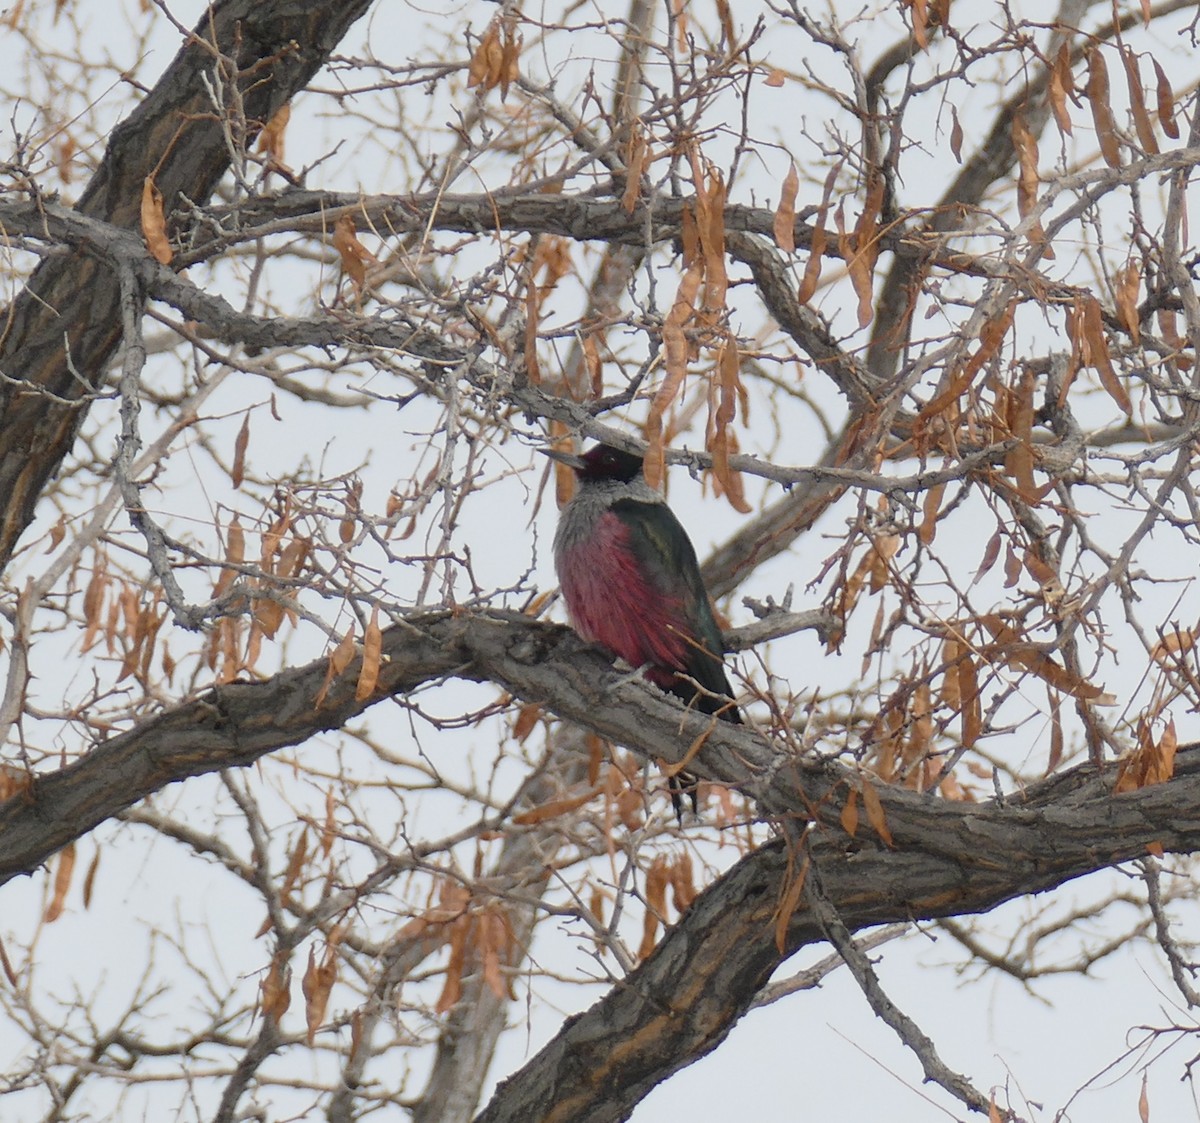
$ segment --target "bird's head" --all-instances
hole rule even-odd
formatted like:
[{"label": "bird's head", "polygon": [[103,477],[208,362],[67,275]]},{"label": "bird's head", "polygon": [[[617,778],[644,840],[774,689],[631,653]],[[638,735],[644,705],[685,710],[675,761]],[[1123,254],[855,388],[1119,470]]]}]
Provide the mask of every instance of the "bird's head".
[{"label": "bird's head", "polygon": [[572,468],[582,482],[614,481],[621,483],[633,482],[641,473],[643,468],[643,457],[605,444],[597,444],[581,455],[577,455],[552,449],[539,450],[549,457]]}]

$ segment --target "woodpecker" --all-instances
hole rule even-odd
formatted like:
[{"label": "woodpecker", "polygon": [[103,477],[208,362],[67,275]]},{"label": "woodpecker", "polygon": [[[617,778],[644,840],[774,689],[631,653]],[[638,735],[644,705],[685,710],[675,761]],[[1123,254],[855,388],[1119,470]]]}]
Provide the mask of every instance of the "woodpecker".
[{"label": "woodpecker", "polygon": [[[722,658],[724,647],[699,570],[695,550],[682,525],[659,494],[643,479],[643,457],[600,443],[580,456],[543,448],[545,455],[573,469],[579,481],[575,495],[562,511],[554,542],[555,565],[572,626],[584,640],[598,645],[635,668],[645,667],[646,678],[688,705],[731,722],[741,723]],[[698,803],[694,780],[681,774],[668,779],[675,815],[682,820],[682,791],[689,790],[694,813]]]}]

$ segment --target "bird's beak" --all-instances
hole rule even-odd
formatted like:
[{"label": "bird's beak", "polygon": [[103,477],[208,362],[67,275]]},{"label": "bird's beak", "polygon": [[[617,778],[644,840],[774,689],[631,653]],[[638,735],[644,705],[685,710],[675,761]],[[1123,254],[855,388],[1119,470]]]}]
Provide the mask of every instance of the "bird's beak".
[{"label": "bird's beak", "polygon": [[551,448],[541,448],[537,450],[554,461],[564,464],[577,472],[585,467],[584,462],[578,455]]}]

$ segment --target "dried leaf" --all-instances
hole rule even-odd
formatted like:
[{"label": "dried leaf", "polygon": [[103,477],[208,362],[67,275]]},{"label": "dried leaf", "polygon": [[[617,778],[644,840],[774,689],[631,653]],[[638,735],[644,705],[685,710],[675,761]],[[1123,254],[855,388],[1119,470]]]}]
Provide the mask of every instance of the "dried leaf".
[{"label": "dried leaf", "polygon": [[795,249],[795,204],[798,192],[799,182],[797,169],[794,161],[790,166],[781,187],[780,201],[774,215],[773,232],[776,243],[780,249],[787,253],[792,253]]},{"label": "dried leaf", "polygon": [[238,571],[232,567],[243,563],[245,558],[245,538],[238,516],[234,514],[226,532],[226,561],[231,562],[231,567],[222,568],[214,585],[214,595],[219,597],[226,592],[238,575]]},{"label": "dried leaf", "polygon": [[308,827],[304,826],[289,858],[280,889],[280,897],[285,901],[289,899],[296,885],[306,860],[308,852]]},{"label": "dried leaf", "polygon": [[1166,136],[1172,139],[1179,139],[1180,131],[1175,118],[1175,99],[1169,79],[1158,60],[1151,55],[1151,60],[1156,72],[1156,103],[1159,122]]},{"label": "dried leaf", "polygon": [[526,287],[525,298],[525,327],[523,353],[526,378],[531,385],[538,385],[541,381],[541,371],[537,348],[540,317],[541,291],[538,285],[531,281]]},{"label": "dried leaf", "polygon": [[1174,774],[1175,760],[1178,747],[1177,732],[1173,718],[1168,721],[1162,736],[1158,741],[1156,769],[1153,782],[1160,783],[1166,782],[1172,778]]},{"label": "dried leaf", "polygon": [[249,427],[249,411],[244,416],[243,422],[235,441],[233,462],[230,471],[231,480],[235,488],[240,488],[244,479],[245,459],[250,434]]},{"label": "dried leaf", "polygon": [[260,996],[261,1008],[264,1018],[278,1022],[290,1006],[291,998],[291,970],[287,963],[288,952],[281,948],[273,956],[267,974],[260,984]]},{"label": "dried leaf", "polygon": [[486,91],[498,84],[503,56],[503,49],[500,42],[500,21],[497,16],[488,26],[469,62],[467,88],[479,86]]},{"label": "dried leaf", "polygon": [[501,906],[493,905],[482,915],[479,945],[484,980],[494,995],[501,999],[513,997],[505,978],[503,968],[508,958],[513,939],[506,917]]},{"label": "dried leaf", "polygon": [[1034,459],[1032,445],[1032,429],[1035,410],[1033,400],[1036,380],[1032,368],[1024,367],[1016,384],[1008,395],[1006,423],[1010,433],[1016,440],[1016,444],[1006,452],[1005,469],[1015,482],[1020,497],[1026,502],[1035,503],[1039,497],[1033,475]]},{"label": "dried leaf", "polygon": [[961,152],[964,135],[963,129],[955,106],[951,105],[952,124],[949,141],[952,154],[958,164],[962,164]]},{"label": "dried leaf", "polygon": [[279,599],[263,597],[256,597],[253,602],[253,618],[254,622],[268,639],[273,639],[277,633],[283,621],[285,614],[284,606]]},{"label": "dried leaf", "polygon": [[506,99],[510,86],[520,79],[519,59],[523,38],[515,33],[511,17],[505,19],[503,31],[499,83],[502,101]]},{"label": "dried leaf", "polygon": [[1169,632],[1162,634],[1159,641],[1152,650],[1151,659],[1163,666],[1172,665],[1178,662],[1178,656],[1193,650],[1196,644],[1196,636],[1194,630],[1181,630],[1176,626]]},{"label": "dried leaf", "polygon": [[1021,556],[1014,550],[1012,542],[1009,542],[1008,547],[1004,554],[1004,588],[1011,589],[1021,578]]},{"label": "dried leaf", "polygon": [[355,652],[355,627],[353,621],[349,629],[338,645],[330,655],[330,666],[334,674],[339,676],[343,674],[353,659]]},{"label": "dried leaf", "polygon": [[660,855],[655,858],[646,874],[645,891],[646,906],[643,922],[643,936],[638,952],[638,959],[643,960],[651,954],[657,941],[657,936],[661,918],[666,917],[666,890],[669,883],[669,871],[664,857]]},{"label": "dried leaf", "polygon": [[367,265],[376,263],[377,259],[357,238],[354,218],[348,212],[337,219],[334,226],[333,244],[339,255],[343,270],[350,278],[356,290],[360,292],[364,289]]},{"label": "dried leaf", "polygon": [[692,860],[688,852],[679,855],[670,867],[669,876],[672,893],[672,902],[677,914],[681,914],[689,908],[699,894],[695,882]]},{"label": "dried leaf", "polygon": [[591,333],[584,337],[582,347],[584,365],[586,370],[592,395],[596,398],[600,398],[603,394],[603,367],[596,336]]},{"label": "dried leaf", "polygon": [[1038,146],[1035,138],[1029,129],[1022,112],[1018,111],[1012,116],[1011,133],[1019,164],[1018,195],[1018,211],[1021,217],[1025,217],[1033,208],[1037,202],[1038,179]]},{"label": "dried leaf", "polygon": [[890,563],[902,545],[902,537],[897,534],[879,534],[872,538],[872,545],[868,556],[871,558],[871,569],[870,592],[877,593],[889,584],[891,579]]},{"label": "dried leaf", "polygon": [[1065,40],[1060,46],[1049,75],[1049,83],[1048,96],[1056,122],[1061,133],[1068,136],[1073,135],[1073,128],[1067,104],[1068,93],[1073,95],[1074,81],[1071,66],[1071,52],[1068,44]]},{"label": "dried leaf", "polygon": [[173,258],[173,251],[166,233],[166,226],[163,197],[150,175],[144,178],[140,212],[142,232],[148,248],[155,259],[162,264],[169,264]]},{"label": "dried leaf", "polygon": [[815,293],[819,279],[827,238],[825,222],[840,166],[836,163],[828,172],[823,188],[822,199],[814,220],[809,255],[797,296],[799,303],[807,304]]},{"label": "dried leaf", "polygon": [[993,568],[998,558],[1002,542],[1001,530],[996,530],[989,539],[986,545],[983,557],[972,580],[972,586],[976,583]]},{"label": "dried leaf", "polygon": [[[1022,219],[1032,213],[1037,204],[1039,184],[1038,165],[1039,159],[1038,145],[1021,112],[1016,112],[1012,119],[1012,136],[1019,163],[1018,188],[1018,212]],[[1046,243],[1046,236],[1040,222],[1035,222],[1028,232],[1030,244],[1045,245],[1044,256],[1053,260],[1053,251]]]},{"label": "dried leaf", "polygon": [[939,483],[930,488],[922,502],[922,520],[918,529],[918,538],[921,543],[928,546],[935,538],[937,527],[937,520],[945,488],[945,483]]},{"label": "dried leaf", "polygon": [[943,704],[952,709],[959,709],[961,701],[961,694],[958,677],[956,673],[957,662],[961,653],[967,650],[966,645],[960,642],[955,635],[951,634],[944,639],[942,657],[944,669],[940,693]]},{"label": "dried leaf", "polygon": [[322,828],[320,843],[320,848],[324,857],[328,858],[332,850],[333,844],[337,834],[336,803],[332,786],[326,791],[325,802],[325,818]]},{"label": "dried leaf", "polygon": [[622,207],[628,214],[632,214],[636,206],[640,191],[640,183],[644,168],[648,145],[641,127],[640,121],[635,121],[630,131],[629,150],[626,159],[625,184],[622,196]]},{"label": "dried leaf", "polygon": [[858,806],[858,790],[851,787],[840,816],[841,827],[851,837],[856,837],[859,821]]},{"label": "dried leaf", "polygon": [[856,224],[853,236],[850,242],[853,251],[845,258],[852,285],[858,297],[858,326],[865,329],[873,319],[873,291],[874,269],[878,254],[878,219],[884,196],[884,181],[882,175],[872,174],[863,209]]},{"label": "dried leaf", "polygon": [[960,697],[961,731],[961,740],[964,747],[971,748],[976,744],[982,728],[981,707],[977,671],[970,651],[965,648],[957,660],[956,671],[957,684]]},{"label": "dried leaf", "polygon": [[46,554],[51,554],[61,543],[65,537],[67,517],[64,512],[59,518],[49,532],[49,542],[45,551]]},{"label": "dried leaf", "polygon": [[285,134],[291,115],[291,102],[285,102],[275,113],[259,133],[256,147],[259,152],[265,153],[269,164],[279,168],[287,168],[284,160]]},{"label": "dried leaf", "polygon": [[725,311],[728,281],[725,259],[725,205],[727,193],[726,186],[718,170],[710,167],[701,177],[698,160],[693,159],[694,173],[697,177],[697,226],[704,258],[704,284],[701,308],[706,324],[715,324]]},{"label": "dried leaf", "polygon": [[1155,740],[1150,722],[1144,717],[1139,720],[1137,728],[1137,747],[1121,760],[1113,790],[1115,794],[1130,792],[1144,787],[1168,782],[1173,776],[1175,756],[1177,749],[1177,736],[1173,721],[1169,721],[1161,737]]},{"label": "dried leaf", "polygon": [[730,467],[729,457],[739,452],[736,432],[730,427],[735,419],[740,387],[740,358],[736,340],[730,333],[726,333],[717,359],[716,370],[719,377],[720,392],[718,405],[711,417],[706,436],[707,447],[713,458],[712,470],[717,494],[725,497],[738,513],[748,514],[751,509],[745,498],[742,474]]},{"label": "dried leaf", "polygon": [[912,20],[914,38],[919,47],[923,49],[928,48],[928,23],[927,0],[905,0],[906,5],[909,9]]},{"label": "dried leaf", "polygon": [[[104,604],[104,597],[109,581],[106,569],[106,559],[102,553],[97,553],[91,577],[85,590],[83,600],[83,616],[86,626],[85,632],[82,642],[82,650],[86,652],[96,641],[105,623]],[[108,648],[111,653],[111,640]]]},{"label": "dried leaf", "polygon": [[643,797],[640,788],[632,786],[627,786],[620,791],[611,802],[611,809],[615,810],[617,819],[630,834],[640,830],[644,822],[643,809]]},{"label": "dried leaf", "polygon": [[[799,905],[804,888],[809,867],[809,855],[805,853],[800,869],[787,882],[787,887],[776,910],[775,919],[775,943],[779,952],[783,953],[787,945],[787,931],[791,920]],[[789,862],[789,874],[792,868]]]},{"label": "dried leaf", "polygon": [[886,820],[886,816],[878,793],[874,785],[864,775],[861,779],[864,810],[868,822],[887,847],[894,848],[894,841]]},{"label": "dried leaf", "polygon": [[46,909],[44,916],[45,923],[52,923],[60,917],[63,911],[66,896],[69,888],[77,853],[73,842],[68,844],[59,852],[53,884],[51,900]]},{"label": "dried leaf", "polygon": [[1139,71],[1138,58],[1127,44],[1121,44],[1119,49],[1126,76],[1131,109],[1138,138],[1144,154],[1155,155],[1160,151],[1147,108]]},{"label": "dried leaf", "polygon": [[537,725],[542,715],[542,706],[537,703],[525,703],[519,709],[513,725],[513,737],[519,743],[523,743]]},{"label": "dried leaf", "polygon": [[663,421],[666,411],[680,392],[688,370],[689,345],[684,326],[694,317],[696,299],[699,294],[704,270],[702,259],[697,259],[685,272],[680,282],[673,305],[664,322],[662,330],[665,376],[652,400],[644,431],[649,446],[644,461],[645,478],[651,487],[658,487],[661,483],[664,471],[663,440]]},{"label": "dried leaf", "polygon": [[1162,337],[1171,349],[1168,359],[1176,364],[1182,369],[1190,369],[1192,365],[1192,358],[1186,354],[1188,343],[1180,334],[1176,320],[1176,313],[1171,309],[1159,308],[1156,312],[1156,317]]},{"label": "dried leaf", "polygon": [[920,410],[919,419],[922,424],[927,423],[954,405],[971,384],[979,371],[997,353],[1015,317],[1016,303],[1015,298],[1008,306],[990,318],[980,331],[979,346],[950,381],[950,384]]},{"label": "dried leaf", "polygon": [[275,558],[284,535],[291,526],[291,515],[289,511],[276,520],[261,537],[260,568],[267,573],[274,573]]},{"label": "dried leaf", "polygon": [[317,1030],[324,1021],[330,993],[337,976],[337,948],[344,933],[344,927],[339,925],[330,933],[324,956],[319,964],[316,959],[315,948],[310,945],[307,969],[302,980],[302,991],[305,998],[305,1005],[307,1032],[307,1042],[311,1047]]},{"label": "dried leaf", "polygon": [[[554,462],[556,503],[560,509],[568,503],[574,494],[577,478],[574,471],[567,465]],[[551,447],[558,451],[574,453],[573,442],[565,431],[565,425],[560,422],[551,422]],[[560,428],[563,432],[556,432]]]},{"label": "dried leaf", "polygon": [[926,769],[920,765],[927,760],[932,745],[933,733],[931,686],[927,680],[918,684],[914,692],[910,711],[909,738],[902,755],[902,760],[905,767],[905,785],[917,791],[925,791]]},{"label": "dried leaf", "polygon": [[845,582],[839,592],[837,606],[837,613],[842,620],[846,620],[856,605],[866,578],[871,571],[875,562],[876,556],[873,550],[868,550],[864,554],[855,570]]},{"label": "dried leaf", "polygon": [[1112,168],[1121,168],[1121,159],[1115,121],[1110,102],[1110,91],[1107,67],[1100,48],[1094,47],[1088,52],[1088,79],[1086,94],[1091,110],[1101,153],[1107,165]]},{"label": "dried leaf", "polygon": [[1141,271],[1140,262],[1131,258],[1119,274],[1114,294],[1114,301],[1118,317],[1129,332],[1132,343],[1137,346],[1140,340],[1140,319],[1138,309],[1138,297],[1140,289]]},{"label": "dried leaf", "polygon": [[599,792],[595,789],[590,789],[578,795],[551,800],[527,811],[513,816],[511,821],[519,825],[534,825],[573,812],[593,799]]},{"label": "dried leaf", "polygon": [[1080,300],[1082,307],[1081,324],[1082,336],[1086,344],[1086,361],[1096,369],[1103,386],[1122,411],[1128,415],[1133,411],[1128,394],[1120,381],[1112,364],[1099,303],[1092,294],[1085,294]]},{"label": "dried leaf", "polygon": [[776,88],[782,87],[786,81],[786,73],[780,69],[775,67],[768,68],[767,76],[764,80],[764,84],[769,87]]},{"label": "dried leaf", "polygon": [[276,571],[278,576],[287,579],[295,578],[300,572],[311,551],[312,543],[310,539],[303,537],[296,537],[289,542],[280,555]]},{"label": "dried leaf", "polygon": [[1059,691],[1081,700],[1101,704],[1110,704],[1112,700],[1102,689],[1055,662],[1033,642],[1026,639],[997,614],[984,614],[979,620],[997,641],[983,648],[982,654],[991,661],[999,661],[1031,672]]},{"label": "dried leaf", "polygon": [[885,603],[884,598],[880,597],[876,613],[873,621],[868,641],[864,649],[862,664],[860,675],[865,677],[869,671],[873,660],[880,650],[879,646],[883,631],[885,612]]},{"label": "dried leaf", "polygon": [[370,622],[364,634],[362,663],[355,694],[356,701],[364,701],[372,696],[377,686],[382,658],[382,636],[378,621],[378,606],[373,606]]},{"label": "dried leaf", "polygon": [[88,872],[85,873],[83,881],[83,908],[91,908],[91,892],[96,886],[96,872],[100,867],[100,847],[96,847],[96,851],[88,865]]}]

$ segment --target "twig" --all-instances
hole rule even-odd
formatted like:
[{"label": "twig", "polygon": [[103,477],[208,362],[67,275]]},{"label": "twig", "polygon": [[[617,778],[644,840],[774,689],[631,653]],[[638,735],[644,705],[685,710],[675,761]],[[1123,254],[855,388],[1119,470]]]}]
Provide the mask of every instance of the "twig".
[{"label": "twig", "polygon": [[1162,899],[1159,879],[1160,867],[1156,860],[1148,857],[1137,863],[1142,872],[1147,891],[1147,903],[1154,920],[1156,939],[1167,959],[1174,982],[1189,1006],[1193,1008],[1200,1007],[1200,994],[1188,979],[1188,974],[1195,975],[1195,966],[1184,961],[1178,946],[1170,934],[1170,920],[1166,913]]},{"label": "twig", "polygon": [[951,1070],[940,1058],[933,1042],[908,1015],[899,1009],[885,993],[866,953],[857,944],[823,890],[816,861],[811,861],[804,889],[808,903],[830,942],[846,964],[876,1015],[896,1032],[901,1041],[917,1056],[923,1068],[926,1080],[937,1084],[973,1111],[986,1115],[999,1109],[1002,1118],[1016,1120],[1016,1116],[1005,1109],[1001,1109],[974,1087],[966,1077]]},{"label": "twig", "polygon": [[145,363],[146,354],[142,331],[144,297],[131,269],[122,267],[119,271],[124,350],[119,381],[121,431],[114,463],[114,473],[130,523],[145,539],[148,559],[160,583],[177,625],[192,631],[199,630],[205,617],[204,609],[188,603],[174,575],[163,533],[146,512],[134,474],[134,464],[141,445],[138,428],[140,376]]},{"label": "twig", "polygon": [[[748,1009],[752,1010],[768,1005],[797,992],[817,988],[823,980],[846,961],[836,952],[822,959],[812,966],[785,979],[770,984],[762,989]],[[909,932],[914,927],[909,921],[887,925],[854,941],[857,948],[864,953],[868,952]]]}]

